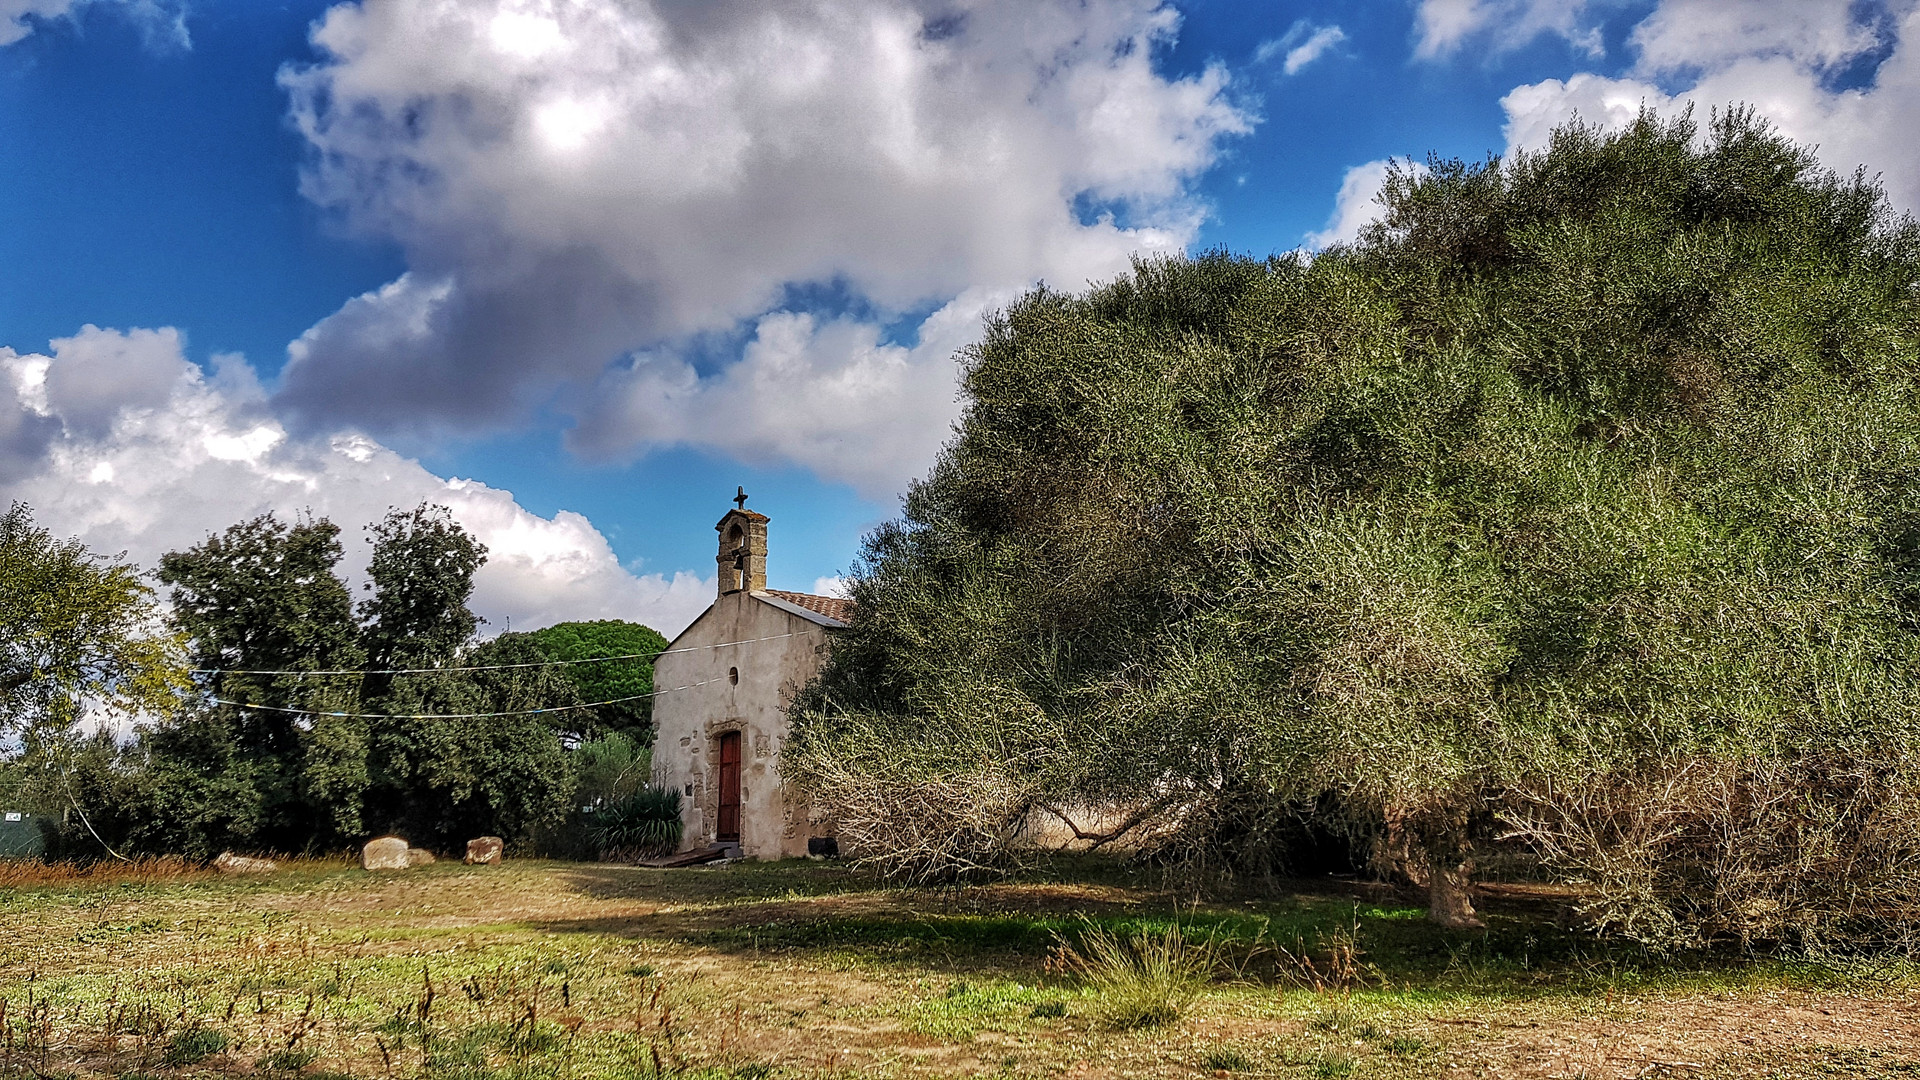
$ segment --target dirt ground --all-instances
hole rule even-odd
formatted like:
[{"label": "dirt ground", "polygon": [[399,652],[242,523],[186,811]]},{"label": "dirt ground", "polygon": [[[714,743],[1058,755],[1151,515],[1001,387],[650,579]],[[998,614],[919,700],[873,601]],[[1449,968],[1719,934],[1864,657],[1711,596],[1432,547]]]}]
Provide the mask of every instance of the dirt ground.
[{"label": "dirt ground", "polygon": [[[247,880],[192,874],[160,881],[86,881],[0,889],[0,1069],[39,1076],[272,1072],[313,1076],[551,1076],[1514,1077],[1538,1078],[1920,1076],[1920,981],[1904,965],[1817,965],[1762,958],[1649,956],[1569,930],[1541,898],[1486,898],[1487,932],[1454,934],[1425,925],[1410,898],[1335,880],[1196,901],[1118,872],[1070,875],[954,891],[898,891],[838,866],[802,862],[672,871],[525,861],[496,869],[443,864],[380,876],[320,863]],[[1058,966],[1058,950],[1090,928],[1162,926],[1174,921],[1227,946],[1215,978],[1171,1024],[1115,1027],[1101,994]]]}]

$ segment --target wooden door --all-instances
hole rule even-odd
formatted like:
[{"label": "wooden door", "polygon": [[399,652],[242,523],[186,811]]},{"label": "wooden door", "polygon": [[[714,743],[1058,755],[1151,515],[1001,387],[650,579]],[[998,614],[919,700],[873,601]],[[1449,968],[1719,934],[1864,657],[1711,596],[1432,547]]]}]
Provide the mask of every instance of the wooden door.
[{"label": "wooden door", "polygon": [[739,841],[741,833],[741,732],[733,731],[721,735],[719,742],[719,801],[716,839],[724,841]]}]

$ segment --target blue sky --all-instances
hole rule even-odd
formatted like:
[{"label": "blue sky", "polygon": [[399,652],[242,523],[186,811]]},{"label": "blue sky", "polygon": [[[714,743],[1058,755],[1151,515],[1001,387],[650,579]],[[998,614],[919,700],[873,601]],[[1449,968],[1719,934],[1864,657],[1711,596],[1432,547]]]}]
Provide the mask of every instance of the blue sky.
[{"label": "blue sky", "polygon": [[236,0],[0,0],[0,375],[0,495],[29,500],[48,524],[144,562],[251,513],[315,510],[352,528],[385,505],[444,497],[498,555],[479,601],[496,626],[623,614],[675,628],[705,602],[715,521],[739,483],[773,519],[772,584],[804,591],[848,568],[862,532],[894,512],[902,485],[925,469],[954,411],[951,358],[989,310],[1038,278],[1065,288],[1114,272],[1131,252],[1218,247],[1259,255],[1329,241],[1363,219],[1382,158],[1501,154],[1573,114],[1615,123],[1636,108],[1751,100],[1839,167],[1882,171],[1896,203],[1913,205],[1911,4],[1732,0],[1386,0],[1370,4],[1112,0],[1106,5],[860,1],[793,9],[789,26],[773,27],[750,6],[620,5],[608,0],[484,0],[437,6]]}]

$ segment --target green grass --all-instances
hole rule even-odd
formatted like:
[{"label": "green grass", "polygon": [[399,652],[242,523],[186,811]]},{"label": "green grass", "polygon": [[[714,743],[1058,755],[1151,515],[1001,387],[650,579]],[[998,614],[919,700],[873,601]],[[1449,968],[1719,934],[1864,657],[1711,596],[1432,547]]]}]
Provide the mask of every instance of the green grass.
[{"label": "green grass", "polygon": [[954,1040],[970,1040],[983,1030],[1014,1032],[1050,1018],[1065,1015],[1065,1009],[1056,992],[1015,983],[997,982],[978,984],[958,980],[936,996],[924,1000],[907,1012],[903,1018],[905,1029],[914,1033]]},{"label": "green grass", "polygon": [[1201,1060],[1202,1067],[1210,1070],[1230,1072],[1244,1072],[1253,1070],[1256,1066],[1252,1059],[1235,1047],[1224,1045],[1217,1045],[1208,1048],[1204,1053]]}]

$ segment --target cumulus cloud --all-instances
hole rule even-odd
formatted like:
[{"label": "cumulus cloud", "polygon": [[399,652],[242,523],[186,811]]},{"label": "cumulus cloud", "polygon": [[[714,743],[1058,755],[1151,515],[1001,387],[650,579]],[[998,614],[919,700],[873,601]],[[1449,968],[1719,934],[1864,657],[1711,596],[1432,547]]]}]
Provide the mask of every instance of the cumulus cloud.
[{"label": "cumulus cloud", "polygon": [[1426,60],[1452,55],[1473,41],[1497,52],[1519,48],[1546,34],[1561,37],[1575,48],[1597,57],[1604,52],[1603,38],[1593,8],[1607,6],[1595,0],[1420,0],[1415,22],[1415,56]]},{"label": "cumulus cloud", "polygon": [[1291,76],[1326,53],[1335,46],[1346,40],[1346,33],[1337,25],[1318,27],[1305,20],[1298,20],[1281,37],[1263,42],[1257,47],[1254,58],[1256,63],[1264,63],[1281,56],[1284,74]]},{"label": "cumulus cloud", "polygon": [[[1786,2],[1666,0],[1632,32],[1639,59],[1634,71],[1620,78],[1587,73],[1517,87],[1503,98],[1509,150],[1541,146],[1553,127],[1575,116],[1611,128],[1630,122],[1642,106],[1668,114],[1692,106],[1700,115],[1737,103],[1750,104],[1790,138],[1817,146],[1824,165],[1846,173],[1860,166],[1882,176],[1891,201],[1906,210],[1920,208],[1920,142],[1889,135],[1920,126],[1920,9],[1910,0],[1876,9]],[[1830,75],[1840,65],[1877,58],[1870,80],[1862,86],[1836,87]]]},{"label": "cumulus cloud", "polygon": [[[348,303],[293,345],[276,400],[310,422],[350,421],[378,433],[470,432],[512,423],[536,402],[585,400],[577,445],[596,452],[688,441],[813,464],[831,478],[877,483],[854,446],[926,454],[954,388],[946,356],[883,344],[877,327],[910,310],[939,310],[918,338],[946,340],[949,309],[1045,280],[1070,288],[1123,270],[1135,252],[1183,248],[1206,214],[1190,184],[1253,119],[1230,101],[1223,67],[1172,79],[1155,70],[1153,53],[1176,33],[1178,16],[1158,0],[815,0],[786,4],[603,0],[476,0],[454,3],[370,0],[333,7],[311,34],[322,61],[282,71],[294,121],[313,149],[302,190],[358,228],[402,243],[409,274]],[[687,363],[684,346],[693,336],[745,327],[752,345],[735,366]],[[872,325],[793,310],[790,289],[825,284],[845,292]],[[737,418],[723,442],[713,423],[725,407]]]},{"label": "cumulus cloud", "polygon": [[4,495],[30,504],[42,525],[103,552],[123,552],[150,569],[162,553],[190,545],[238,520],[273,511],[285,519],[310,511],[343,526],[349,562],[365,562],[354,526],[422,501],[444,503],[491,551],[477,578],[474,606],[498,630],[508,625],[530,628],[572,618],[626,618],[675,633],[709,603],[713,582],[691,573],[635,575],[621,565],[603,536],[583,516],[566,511],[545,519],[518,506],[511,494],[470,480],[444,479],[371,439],[354,434],[296,437],[274,418],[251,368],[239,356],[218,357],[211,376],[184,358],[181,337],[174,329],[118,331],[88,326],[37,354],[0,347],[0,417],[27,417],[24,428],[0,418],[0,453],[6,452],[9,430],[32,432],[9,458]]},{"label": "cumulus cloud", "polygon": [[1394,165],[1418,175],[1426,173],[1426,166],[1416,161],[1402,161],[1397,163],[1392,159],[1381,159],[1348,168],[1335,199],[1335,208],[1324,229],[1306,234],[1304,241],[1309,248],[1318,249],[1337,243],[1352,243],[1367,226],[1380,218],[1382,208],[1377,200]]},{"label": "cumulus cloud", "polygon": [[670,352],[641,355],[607,373],[569,441],[573,449],[593,457],[615,456],[647,445],[684,444],[720,451],[751,464],[787,460],[850,483],[866,497],[880,499],[898,492],[930,462],[949,434],[958,409],[951,357],[975,337],[988,310],[1014,298],[1012,294],[975,289],[948,304],[924,321],[914,347],[883,343],[877,326],[858,320],[779,311],[759,318],[741,360],[705,378],[687,361]]}]

